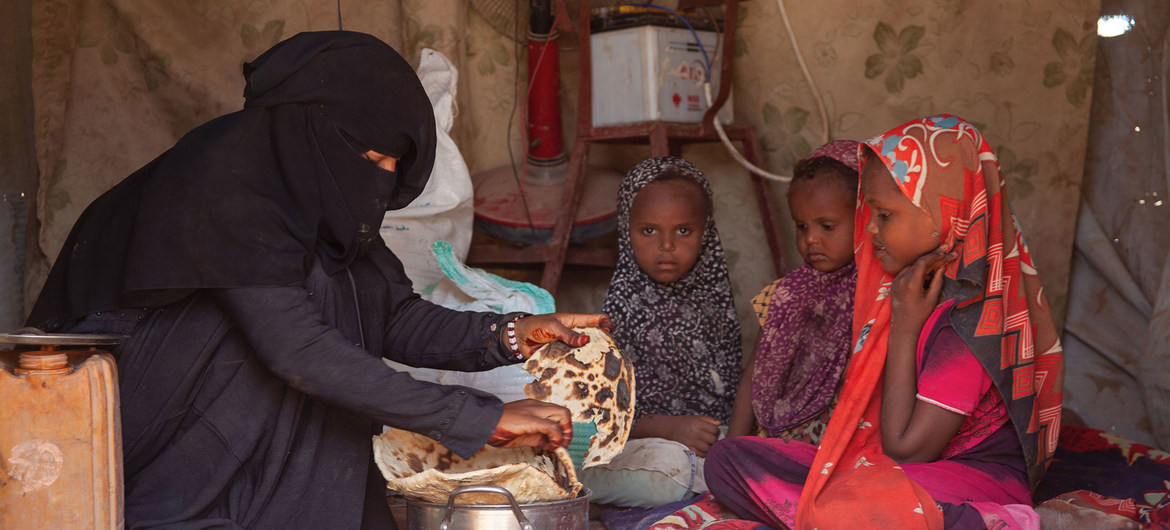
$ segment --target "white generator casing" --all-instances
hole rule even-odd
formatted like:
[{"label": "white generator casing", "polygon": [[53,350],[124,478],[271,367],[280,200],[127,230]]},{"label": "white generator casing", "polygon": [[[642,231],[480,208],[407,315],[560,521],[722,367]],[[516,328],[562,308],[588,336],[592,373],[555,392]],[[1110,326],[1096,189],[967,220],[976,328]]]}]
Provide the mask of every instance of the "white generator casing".
[{"label": "white generator casing", "polygon": [[[651,121],[699,123],[708,107],[703,91],[705,68],[703,54],[689,29],[654,26],[639,26],[591,34],[592,102],[592,119],[595,127]],[[717,43],[721,37],[712,31],[697,31],[698,36],[711,61],[712,99],[718,95],[721,66]],[[731,95],[718,113],[718,119],[724,124],[730,124],[734,115]]]}]

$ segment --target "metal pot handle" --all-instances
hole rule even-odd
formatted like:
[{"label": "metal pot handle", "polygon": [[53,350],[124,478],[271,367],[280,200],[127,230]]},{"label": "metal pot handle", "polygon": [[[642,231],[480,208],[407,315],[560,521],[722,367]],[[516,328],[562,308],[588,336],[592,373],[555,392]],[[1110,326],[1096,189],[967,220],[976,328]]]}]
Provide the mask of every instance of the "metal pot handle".
[{"label": "metal pot handle", "polygon": [[440,526],[440,530],[451,530],[451,522],[455,506],[455,500],[458,495],[465,493],[496,493],[502,495],[507,499],[522,530],[533,530],[533,526],[523,513],[512,494],[507,489],[500,487],[483,485],[481,486],[469,486],[457,488],[449,496],[445,513]]}]

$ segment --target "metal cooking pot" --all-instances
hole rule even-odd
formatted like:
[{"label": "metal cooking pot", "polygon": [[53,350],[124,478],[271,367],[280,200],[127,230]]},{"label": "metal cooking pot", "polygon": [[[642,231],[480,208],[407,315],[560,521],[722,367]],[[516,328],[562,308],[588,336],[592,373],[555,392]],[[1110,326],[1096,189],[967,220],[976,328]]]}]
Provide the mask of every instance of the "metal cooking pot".
[{"label": "metal cooking pot", "polygon": [[[407,499],[407,529],[415,530],[587,530],[589,525],[588,505],[591,492],[584,488],[575,499],[519,505],[508,490],[497,486],[470,486],[456,489],[449,497],[446,504],[430,503]],[[506,498],[508,504],[488,505],[455,505],[456,496],[464,493],[497,493]]]}]

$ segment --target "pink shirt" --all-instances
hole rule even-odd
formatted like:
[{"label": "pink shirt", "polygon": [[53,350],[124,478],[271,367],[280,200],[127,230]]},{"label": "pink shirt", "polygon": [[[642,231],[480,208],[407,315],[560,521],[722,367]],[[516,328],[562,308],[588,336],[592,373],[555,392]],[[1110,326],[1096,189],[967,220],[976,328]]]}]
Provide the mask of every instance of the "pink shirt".
[{"label": "pink shirt", "polygon": [[954,301],[950,299],[936,307],[925,324],[917,345],[917,399],[966,416],[956,436],[949,443],[942,455],[942,459],[952,458],[972,448],[1007,423],[1009,416],[1000,395],[986,371],[950,324],[949,317]]}]

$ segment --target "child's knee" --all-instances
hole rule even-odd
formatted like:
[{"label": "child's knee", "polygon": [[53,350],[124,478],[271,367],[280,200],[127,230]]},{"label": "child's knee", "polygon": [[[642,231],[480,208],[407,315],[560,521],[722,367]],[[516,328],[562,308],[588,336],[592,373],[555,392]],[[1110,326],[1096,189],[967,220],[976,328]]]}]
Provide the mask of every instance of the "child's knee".
[{"label": "child's knee", "polygon": [[705,459],[704,470],[711,469],[719,470],[732,466],[732,461],[736,459],[737,455],[742,455],[745,448],[744,438],[740,437],[734,438],[726,438],[718,441],[709,448]]}]

